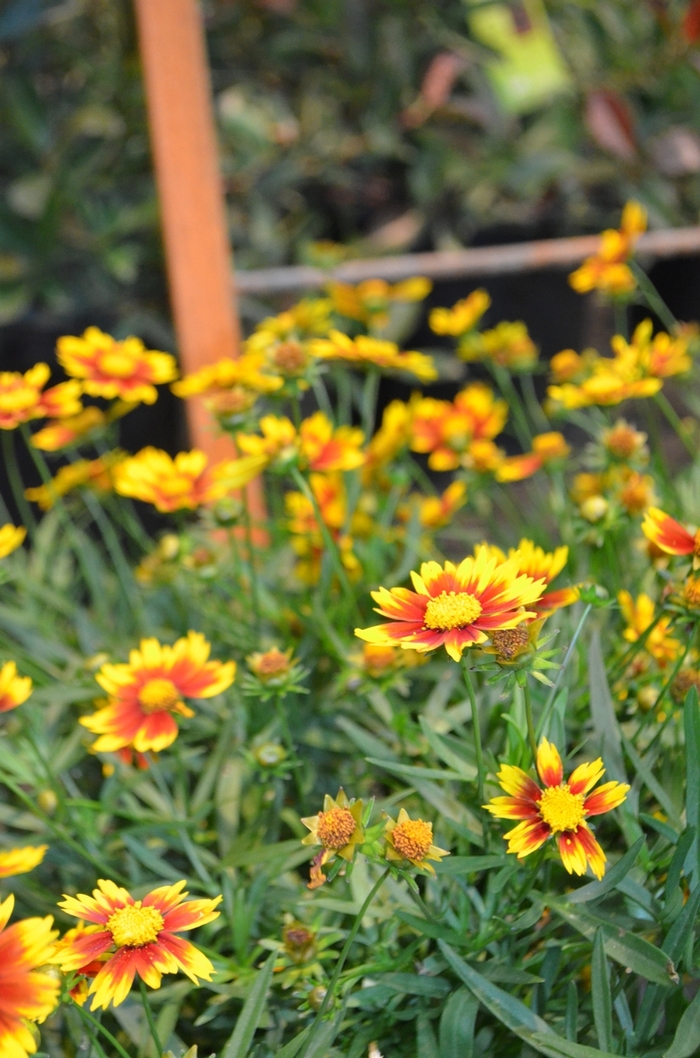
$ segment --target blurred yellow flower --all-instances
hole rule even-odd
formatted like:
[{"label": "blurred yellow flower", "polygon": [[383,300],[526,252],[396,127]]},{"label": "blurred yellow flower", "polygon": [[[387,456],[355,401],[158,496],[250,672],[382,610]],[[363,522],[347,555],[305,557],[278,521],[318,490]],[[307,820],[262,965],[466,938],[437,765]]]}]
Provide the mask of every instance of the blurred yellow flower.
[{"label": "blurred yellow flower", "polygon": [[70,444],[83,437],[94,429],[104,424],[106,420],[104,413],[98,408],[94,406],[88,406],[77,415],[68,418],[51,421],[33,435],[31,441],[33,446],[39,449],[51,452],[56,451]]},{"label": "blurred yellow flower", "polygon": [[12,877],[19,874],[28,873],[42,862],[48,848],[47,844],[35,847],[21,847],[0,851],[0,878]]},{"label": "blurred yellow flower", "polygon": [[0,713],[12,710],[25,702],[31,696],[33,684],[30,677],[18,676],[16,662],[8,661],[0,669]]},{"label": "blurred yellow flower", "polygon": [[441,308],[434,308],[429,314],[429,325],[435,334],[443,336],[447,335],[457,337],[461,336],[473,329],[490,306],[492,300],[486,290],[478,289],[471,292],[468,297],[457,302],[451,309]]},{"label": "blurred yellow flower", "polygon": [[529,334],[526,325],[521,321],[511,322],[503,321],[494,328],[483,332],[471,332],[462,339],[457,350],[460,357],[468,362],[481,361],[488,361],[512,371],[520,371],[531,370],[538,358],[538,349]]},{"label": "blurred yellow flower", "polygon": [[573,289],[582,294],[596,289],[611,296],[628,294],[636,288],[636,281],[629,267],[626,263],[633,253],[635,244],[647,226],[647,212],[638,202],[630,201],[624,206],[620,230],[608,229],[602,233],[598,251],[584,261],[582,265],[569,276],[569,282]]},{"label": "blurred yellow flower", "polygon": [[109,492],[114,488],[115,472],[120,463],[126,459],[126,454],[117,450],[95,460],[82,460],[60,467],[56,475],[49,483],[24,490],[26,498],[38,504],[41,509],[47,511],[53,507],[57,499],[82,486],[90,487],[101,493]]},{"label": "blurred yellow flower", "polygon": [[37,1051],[37,1033],[33,1032],[31,1023],[44,1021],[58,1005],[60,984],[54,975],[37,971],[48,963],[54,951],[54,942],[59,933],[53,930],[53,917],[24,919],[7,926],[14,907],[14,896],[10,895],[0,906],[0,1055],[4,1058],[26,1058]]},{"label": "blurred yellow flower", "polygon": [[0,527],[0,559],[4,558],[20,547],[26,537],[27,529],[22,526],[16,527],[10,523],[8,523]]},{"label": "blurred yellow flower", "polygon": [[43,389],[50,376],[50,369],[46,363],[37,363],[25,373],[0,371],[0,429],[14,429],[22,423],[41,417],[62,418],[74,416],[81,412],[81,384],[75,380],[60,383],[48,389]]},{"label": "blurred yellow flower", "polygon": [[57,359],[67,374],[82,380],[84,391],[92,396],[110,399],[120,398],[129,403],[155,403],[158,394],[155,385],[172,382],[177,377],[177,366],[174,356],[164,352],[148,350],[140,339],[132,336],[119,342],[95,327],[88,327],[82,337],[64,336],[57,341]]},{"label": "blurred yellow flower", "polygon": [[251,407],[259,395],[275,393],[284,385],[284,378],[264,372],[265,354],[249,352],[237,359],[227,358],[208,365],[172,384],[170,388],[175,395],[184,399],[203,394],[207,403],[215,413],[222,414],[246,410]]},{"label": "blurred yellow flower", "polygon": [[415,277],[392,285],[382,279],[372,279],[361,282],[356,286],[335,282],[329,283],[328,288],[334,311],[340,315],[380,329],[386,326],[390,319],[389,311],[392,302],[416,302],[424,300],[432,289],[432,281],[422,277]]},{"label": "blurred yellow flower", "polygon": [[361,335],[353,339],[339,331],[333,329],[327,338],[320,338],[312,341],[309,347],[312,355],[323,360],[340,360],[355,364],[376,366],[385,370],[405,372],[413,375],[423,382],[432,382],[438,377],[431,356],[413,351],[401,352],[396,343],[372,337]]},{"label": "blurred yellow flower", "polygon": [[472,383],[458,393],[453,403],[428,397],[418,397],[412,402],[411,447],[414,452],[429,453],[428,466],[434,470],[453,470],[464,462],[465,455],[473,441],[491,440],[502,431],[508,416],[508,406],[506,402],[495,398],[492,390],[483,383]]},{"label": "blurred yellow flower", "polygon": [[114,468],[114,487],[117,493],[152,504],[158,510],[165,513],[181,509],[195,509],[201,505],[217,502],[248,483],[263,470],[268,460],[263,456],[250,456],[222,462],[209,466],[206,454],[198,449],[178,453],[174,459],[166,452],[150,446],[123,461]]},{"label": "blurred yellow flower", "polygon": [[623,633],[624,640],[631,643],[637,642],[654,623],[654,626],[646,637],[644,647],[653,656],[662,669],[677,659],[682,643],[668,634],[671,621],[670,616],[663,616],[655,623],[655,606],[653,600],[645,593],[640,593],[635,600],[629,591],[621,590],[618,594],[618,601],[627,625]]}]

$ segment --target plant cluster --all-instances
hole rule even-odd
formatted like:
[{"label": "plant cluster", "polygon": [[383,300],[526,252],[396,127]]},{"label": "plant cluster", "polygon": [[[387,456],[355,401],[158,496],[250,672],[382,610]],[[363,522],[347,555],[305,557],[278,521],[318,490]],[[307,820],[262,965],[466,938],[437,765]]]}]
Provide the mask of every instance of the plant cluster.
[{"label": "plant cluster", "polygon": [[[634,239],[647,217],[633,202],[571,282],[587,275],[624,321],[627,305],[646,301],[667,323],[614,336],[612,352],[562,350],[547,366],[519,321],[481,328],[489,295],[481,290],[430,317],[435,333],[454,336],[463,383],[452,401],[417,392],[378,411],[379,380],[385,372],[429,384],[439,371],[426,353],[403,349],[386,337],[399,314],[428,295],[427,281],[335,287],[257,325],[238,360],[223,360],[181,379],[171,355],[91,329],[57,343],[67,381],[52,386],[46,365],[0,374],[0,426],[5,462],[23,524],[0,527],[0,1058],[150,1056],[197,1047],[229,1058],[325,1055],[514,1056],[689,1058],[700,1045],[697,922],[700,903],[700,529],[696,327],[674,321],[634,259]],[[183,400],[203,400],[231,445],[230,457],[210,462],[202,451],[114,450],[117,421],[168,383]],[[135,503],[150,505],[170,520],[157,542],[145,537]],[[25,491],[16,465],[18,444],[32,455],[43,484]]]}]

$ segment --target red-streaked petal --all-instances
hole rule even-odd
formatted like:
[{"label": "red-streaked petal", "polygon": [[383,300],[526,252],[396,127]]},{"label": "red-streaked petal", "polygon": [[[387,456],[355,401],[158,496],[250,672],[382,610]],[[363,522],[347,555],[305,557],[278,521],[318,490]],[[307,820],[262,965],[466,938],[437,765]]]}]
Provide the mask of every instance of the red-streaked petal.
[{"label": "red-streaked petal", "polygon": [[694,537],[680,524],[664,512],[657,508],[651,506],[646,513],[642,526],[643,534],[663,551],[670,554],[681,555],[687,555],[693,553],[695,544]]},{"label": "red-streaked petal", "polygon": [[508,841],[508,852],[516,854],[520,858],[527,856],[541,847],[551,834],[551,829],[547,824],[541,821],[523,822],[505,834],[504,838]]},{"label": "red-streaked petal", "polygon": [[490,800],[488,804],[484,806],[491,814],[499,818],[536,821],[540,818],[537,808],[529,801],[514,797],[495,797]]},{"label": "red-streaked petal", "polygon": [[518,767],[504,764],[498,774],[499,783],[506,792],[512,796],[528,800],[536,804],[542,798],[542,792],[534,780]]},{"label": "red-streaked petal", "polygon": [[174,742],[179,732],[178,726],[172,715],[165,711],[159,711],[146,716],[133,741],[134,750],[143,754],[149,751],[160,752]]},{"label": "red-streaked petal", "polygon": [[143,898],[143,906],[154,906],[163,916],[174,908],[186,898],[188,894],[183,891],[188,883],[184,880],[172,885],[161,886],[153,890]]},{"label": "red-streaked petal", "polygon": [[171,933],[192,929],[212,921],[221,913],[215,910],[223,897],[218,897],[214,899],[193,900],[182,904],[165,914],[164,919],[164,929]]},{"label": "red-streaked petal", "polygon": [[584,803],[584,808],[588,816],[600,815],[614,809],[623,803],[630,788],[628,784],[611,781],[600,787],[587,797]]},{"label": "red-streaked petal", "polygon": [[57,955],[58,964],[63,971],[74,971],[82,969],[99,956],[105,953],[113,943],[111,931],[101,931],[96,933],[85,935],[77,939]]},{"label": "red-streaked petal", "polygon": [[579,765],[571,774],[568,780],[568,784],[572,794],[586,794],[598,782],[605,772],[605,768],[602,759],[599,758],[594,761]]},{"label": "red-streaked petal", "polygon": [[548,787],[560,786],[563,780],[563,765],[557,748],[544,737],[537,750],[537,771],[543,783]]},{"label": "red-streaked petal", "polygon": [[601,847],[592,833],[586,824],[581,824],[578,829],[576,836],[584,852],[593,872],[599,881],[602,878],[605,872],[606,857]]},{"label": "red-streaked petal", "polygon": [[178,966],[195,984],[199,984],[199,980],[210,981],[214,970],[213,965],[206,955],[188,941],[167,932],[160,932],[158,943],[167,950]]}]

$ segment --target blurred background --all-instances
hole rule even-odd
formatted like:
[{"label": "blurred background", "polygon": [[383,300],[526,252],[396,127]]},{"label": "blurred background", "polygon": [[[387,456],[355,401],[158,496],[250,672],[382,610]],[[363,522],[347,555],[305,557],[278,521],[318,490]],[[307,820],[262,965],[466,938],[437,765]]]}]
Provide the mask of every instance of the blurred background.
[{"label": "blurred background", "polygon": [[[517,0],[512,4],[461,0],[203,0],[230,236],[238,269],[294,263],[330,264],[357,257],[562,236],[616,226],[623,202],[634,196],[647,207],[652,228],[699,223],[700,201],[700,0]],[[174,349],[133,12],[129,0],[3,0],[0,11],[0,367],[16,369],[50,357],[56,337],[95,323],[119,337],[135,332],[156,348]],[[604,341],[609,326],[602,309],[570,292],[564,271],[488,280],[494,303],[489,321],[524,318],[546,357],[565,346]],[[681,319],[696,316],[700,264],[686,259],[657,264],[653,278]],[[176,444],[168,394],[155,407],[130,416],[131,449],[156,435],[165,448]],[[451,304],[480,283],[469,280],[439,284],[427,304]],[[247,328],[285,302],[246,297],[240,307]],[[436,344],[420,321],[411,341]]]}]

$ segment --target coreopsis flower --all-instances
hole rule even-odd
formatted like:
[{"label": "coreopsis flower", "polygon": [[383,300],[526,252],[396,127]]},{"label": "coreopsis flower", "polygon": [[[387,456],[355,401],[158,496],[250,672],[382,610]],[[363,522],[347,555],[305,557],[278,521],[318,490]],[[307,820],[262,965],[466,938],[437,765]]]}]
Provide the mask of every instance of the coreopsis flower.
[{"label": "coreopsis flower", "polygon": [[700,577],[694,577],[692,576],[687,578],[683,586],[682,593],[682,601],[690,610],[697,610],[700,606]]},{"label": "coreopsis flower", "polygon": [[[285,506],[289,519],[287,525],[292,536],[291,545],[300,560],[295,569],[297,576],[306,584],[314,584],[318,581],[325,545],[321,527],[318,523],[316,512],[309,498],[301,492],[290,491],[285,494]],[[309,477],[309,486],[316,500],[323,522],[337,546],[344,567],[349,574],[354,575],[360,571],[359,562],[353,551],[352,537],[342,532],[346,522],[347,498],[344,483],[340,473],[327,474],[311,473]],[[357,518],[356,514],[351,528],[355,527]]]},{"label": "coreopsis flower", "polygon": [[[553,583],[567,564],[569,551],[566,545],[560,546],[552,552],[547,552],[533,541],[523,538],[515,549],[509,549],[508,559],[518,557],[519,571],[535,580],[543,580],[547,589]],[[573,603],[580,597],[577,587],[566,587],[544,592],[540,599],[533,604],[539,617],[548,617],[556,610]]]},{"label": "coreopsis flower", "polygon": [[201,633],[191,631],[172,645],[161,645],[155,637],[141,640],[140,649],[131,650],[128,663],[103,665],[94,677],[109,696],[108,704],[93,714],[80,718],[80,723],[90,731],[100,736],[92,746],[93,752],[114,752],[126,747],[133,747],[139,753],[159,752],[172,744],[179,733],[173,713],[190,719],[195,713],[184,703],[183,698],[210,698],[225,691],[233,682],[236,670],[235,661],[223,662],[209,660],[211,646]]},{"label": "coreopsis flower", "polygon": [[530,371],[537,361],[539,350],[529,335],[526,325],[521,321],[513,322],[503,321],[494,328],[483,332],[472,332],[464,336],[460,342],[457,352],[460,357],[468,362],[489,362],[512,371]]},{"label": "coreopsis flower", "polygon": [[466,455],[475,441],[491,440],[502,431],[508,416],[508,406],[506,402],[495,398],[492,390],[482,383],[473,383],[464,388],[452,402],[423,397],[413,401],[411,448],[414,452],[429,453],[428,465],[435,470],[453,470],[466,460]]},{"label": "coreopsis flower", "polygon": [[366,457],[361,448],[364,438],[362,430],[348,426],[334,428],[331,422],[323,412],[319,411],[301,422],[298,438],[298,446],[301,462],[312,471],[320,472],[348,471],[363,465]]},{"label": "coreopsis flower", "polygon": [[302,840],[302,845],[321,846],[321,851],[313,858],[308,888],[314,889],[326,882],[327,878],[322,869],[337,856],[351,863],[358,845],[364,841],[364,830],[362,826],[363,801],[354,799],[349,800],[341,787],[335,799],[328,795],[324,797],[323,810],[313,816],[300,819],[310,832]]},{"label": "coreopsis flower", "polygon": [[598,357],[597,350],[588,350],[583,355],[579,354],[572,349],[566,349],[554,355],[550,361],[550,371],[553,382],[558,383],[570,382],[585,374],[587,361],[591,356]]},{"label": "coreopsis flower", "polygon": [[128,403],[140,403],[153,404],[157,399],[156,385],[171,382],[177,377],[177,365],[174,357],[168,353],[146,349],[141,339],[131,336],[119,342],[96,327],[88,327],[82,336],[61,336],[57,343],[57,359],[67,374],[82,381],[84,391],[91,396],[109,399],[119,398]]},{"label": "coreopsis flower", "polygon": [[110,1002],[116,1007],[126,1000],[136,974],[152,989],[160,988],[163,975],[182,971],[198,986],[201,980],[210,981],[214,968],[209,959],[191,943],[178,936],[180,932],[193,929],[212,921],[221,914],[216,909],[222,898],[186,901],[185,880],[153,890],[141,900],[135,900],[128,892],[111,881],[100,879],[92,895],[65,896],[59,907],[69,915],[101,927],[97,931],[86,933],[60,948],[56,962],[64,972],[78,972],[108,952],[109,956],[92,980],[87,994],[92,997],[91,1009],[107,1008]]},{"label": "coreopsis flower", "polygon": [[409,863],[413,866],[425,870],[434,875],[435,871],[430,861],[441,862],[443,857],[450,855],[448,851],[434,845],[432,824],[421,819],[412,820],[404,809],[400,808],[398,820],[388,819],[384,829],[386,844],[385,856],[389,862],[402,863]]},{"label": "coreopsis flower", "polygon": [[537,435],[532,440],[532,452],[505,458],[495,467],[495,475],[497,482],[511,482],[523,480],[529,477],[551,463],[558,463],[567,458],[571,450],[563,435],[557,431],[550,431]]},{"label": "coreopsis flower", "polygon": [[94,406],[85,407],[78,415],[67,418],[53,420],[34,434],[31,439],[32,445],[39,449],[50,452],[57,451],[75,442],[106,422],[106,417],[100,409]]},{"label": "coreopsis flower", "polygon": [[466,501],[467,485],[462,481],[453,481],[440,496],[421,497],[419,501],[418,514],[420,525],[425,529],[436,530],[449,524],[457,510],[463,506]]},{"label": "coreopsis flower", "polygon": [[652,320],[647,318],[638,324],[629,343],[622,335],[614,335],[611,344],[616,357],[622,361],[628,358],[637,364],[641,376],[661,379],[687,373],[691,369],[693,361],[688,354],[691,338],[687,335],[672,336],[664,332],[659,332],[652,337],[653,329]]},{"label": "coreopsis flower", "polygon": [[107,493],[113,490],[115,482],[115,472],[120,463],[126,459],[126,454],[117,450],[95,460],[80,460],[60,467],[55,477],[48,483],[24,490],[26,498],[35,503],[43,510],[50,510],[58,499],[81,487],[88,487],[99,493]]},{"label": "coreopsis flower", "polygon": [[631,201],[624,206],[620,230],[608,229],[601,234],[601,241],[597,252],[584,260],[583,264],[569,276],[569,284],[579,293],[586,293],[596,289],[611,296],[626,295],[636,289],[636,281],[627,263],[633,253],[635,244],[640,235],[646,230],[647,222],[646,210],[637,202]]},{"label": "coreopsis flower", "polygon": [[[105,952],[80,967],[78,979],[71,988],[69,993],[72,1000],[82,1007],[86,1004],[89,997],[89,986],[91,981],[103,967],[109,957],[109,953]],[[71,949],[75,942],[80,941],[90,935],[100,932],[100,926],[79,921],[75,927],[67,931],[54,945],[54,953],[49,961],[53,965],[59,965],[63,954],[67,950]]]},{"label": "coreopsis flower", "polygon": [[276,393],[284,386],[284,378],[265,372],[266,360],[263,352],[248,352],[237,359],[225,358],[215,363],[206,365],[198,371],[172,384],[170,388],[175,395],[185,399],[200,395],[204,397],[205,403],[214,413],[222,416],[241,413],[250,409],[260,395]]},{"label": "coreopsis flower", "polygon": [[390,371],[404,372],[413,375],[423,382],[431,382],[437,378],[437,373],[431,356],[414,351],[401,352],[396,343],[364,335],[360,335],[353,339],[339,331],[332,330],[327,338],[316,339],[309,344],[312,355],[322,360],[341,360],[352,364],[371,365]]},{"label": "coreopsis flower", "polygon": [[48,845],[21,847],[0,851],[0,878],[12,877],[21,874],[30,872],[43,861]]},{"label": "coreopsis flower", "polygon": [[457,302],[451,309],[441,308],[434,308],[429,315],[429,326],[436,335],[459,337],[473,330],[481,318],[491,305],[491,298],[485,289],[478,289],[471,292],[468,297]]},{"label": "coreopsis flower", "polygon": [[17,527],[10,523],[8,523],[0,527],[0,559],[4,558],[20,547],[26,537],[26,528],[22,526]]},{"label": "coreopsis flower", "polygon": [[628,462],[636,459],[646,463],[648,459],[648,451],[646,446],[647,435],[620,418],[610,427],[601,432],[601,442],[603,446],[612,457],[621,461]]},{"label": "coreopsis flower", "polygon": [[37,1051],[37,1043],[27,1022],[42,1022],[59,1004],[59,982],[53,977],[36,969],[48,964],[54,949],[53,943],[59,932],[52,930],[53,917],[25,919],[7,926],[14,907],[14,897],[12,893],[0,906],[0,1057],[5,1058],[26,1058]]},{"label": "coreopsis flower", "polygon": [[383,410],[381,425],[368,444],[366,451],[366,459],[363,469],[363,483],[368,485],[381,469],[391,463],[394,459],[410,442],[413,413],[412,405],[399,400],[393,400]]},{"label": "coreopsis flower", "polygon": [[432,282],[426,278],[415,277],[392,285],[382,279],[372,279],[361,282],[356,286],[335,282],[329,283],[328,288],[334,311],[340,315],[360,322],[372,328],[382,329],[389,323],[391,302],[416,302],[424,300],[432,289]]},{"label": "coreopsis flower", "polygon": [[654,480],[652,476],[639,473],[628,468],[622,468],[623,472],[618,493],[621,504],[630,515],[637,515],[648,508],[655,500]]},{"label": "coreopsis flower", "polygon": [[114,488],[117,493],[151,504],[164,513],[182,509],[195,509],[204,504],[215,503],[247,484],[263,470],[267,462],[264,457],[254,456],[224,461],[209,467],[206,454],[198,449],[178,453],[174,459],[165,451],[148,446],[132,457],[126,459],[114,469]]},{"label": "coreopsis flower", "polygon": [[693,567],[700,565],[700,530],[692,533],[660,509],[655,507],[650,507],[647,511],[641,527],[644,534],[658,549],[667,554],[682,556],[693,556]]},{"label": "coreopsis flower", "polygon": [[292,667],[292,657],[293,649],[289,648],[285,651],[280,651],[276,646],[264,652],[259,652],[252,654],[246,658],[248,666],[253,674],[260,680],[266,683],[270,681],[277,680],[287,675]]},{"label": "coreopsis flower", "polygon": [[682,643],[668,634],[672,619],[668,616],[662,616],[654,625],[655,613],[654,601],[645,593],[640,593],[635,601],[628,590],[621,590],[618,594],[618,601],[627,625],[623,632],[624,639],[630,643],[637,642],[653,623],[654,626],[646,637],[644,647],[647,652],[653,656],[662,669],[677,659]]},{"label": "coreopsis flower", "polygon": [[499,783],[508,796],[495,797],[484,807],[496,817],[520,821],[516,827],[503,836],[508,842],[508,851],[521,859],[540,848],[551,836],[555,837],[563,865],[568,872],[584,875],[589,864],[598,879],[602,878],[605,870],[606,856],[587,823],[590,817],[609,812],[624,802],[630,785],[614,781],[608,782],[590,792],[606,771],[601,759],[578,766],[565,782],[562,761],[556,747],[543,738],[537,753],[537,770],[544,790],[520,768],[503,764],[498,774]]},{"label": "coreopsis flower", "polygon": [[482,551],[466,558],[457,566],[448,561],[443,567],[436,562],[422,563],[420,575],[411,573],[415,591],[399,587],[389,590],[382,588],[371,594],[381,615],[390,618],[390,622],[365,629],[356,629],[355,634],[364,641],[381,645],[398,645],[425,653],[443,646],[452,660],[459,661],[465,648],[484,642],[495,629],[512,628],[537,615],[535,611],[523,608],[540,600],[545,582],[521,574],[517,556],[502,563]]},{"label": "coreopsis flower", "polygon": [[579,383],[567,383],[549,386],[547,391],[549,399],[555,410],[559,407],[572,410],[593,405],[612,406],[627,400],[645,398],[655,395],[662,387],[663,383],[662,379],[653,377],[642,377],[639,364],[628,359],[599,357],[589,363],[590,373]]},{"label": "coreopsis flower", "polygon": [[17,667],[15,661],[8,661],[0,669],[0,713],[12,710],[25,702],[31,696],[33,684],[30,677],[25,677],[17,675]]},{"label": "coreopsis flower", "polygon": [[45,390],[44,387],[50,376],[50,367],[44,363],[37,363],[25,373],[15,372],[0,372],[0,429],[14,429],[22,423],[41,417],[60,418],[75,416],[83,409],[80,400],[81,384],[73,379]]}]

